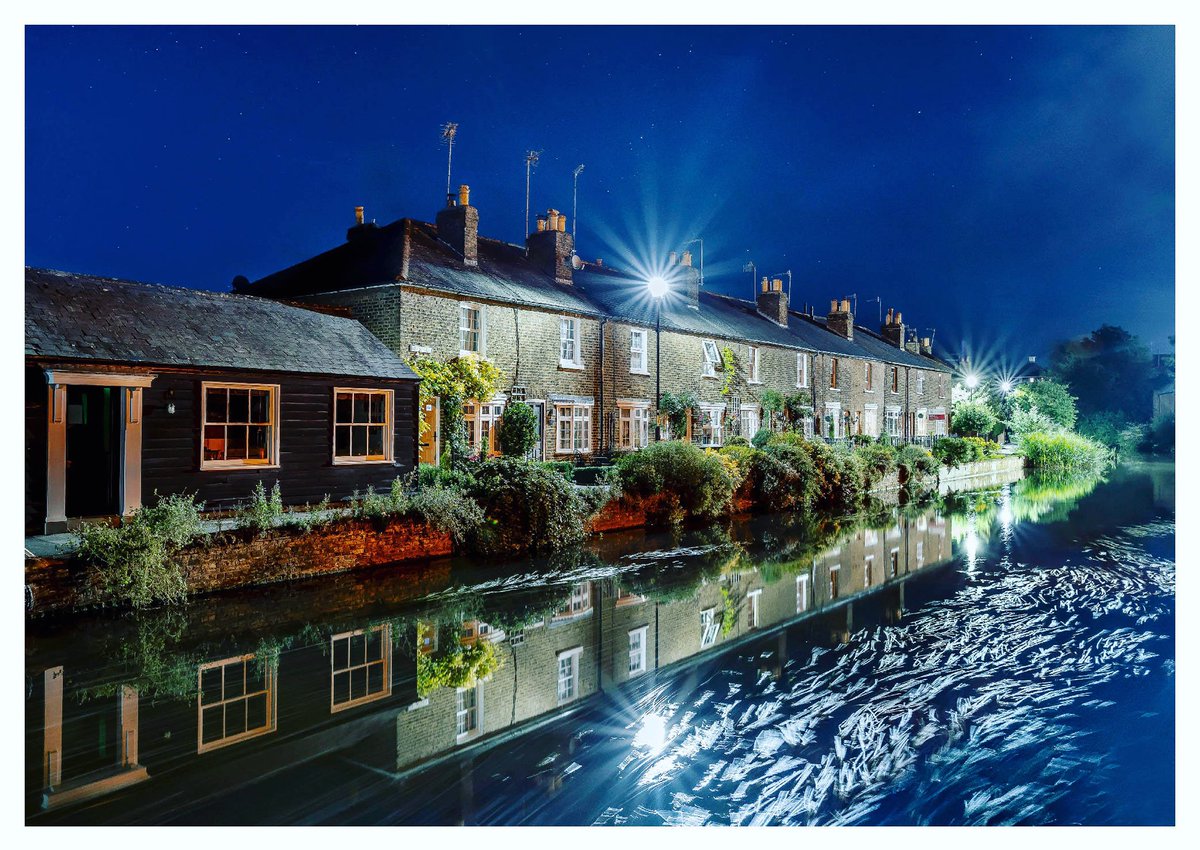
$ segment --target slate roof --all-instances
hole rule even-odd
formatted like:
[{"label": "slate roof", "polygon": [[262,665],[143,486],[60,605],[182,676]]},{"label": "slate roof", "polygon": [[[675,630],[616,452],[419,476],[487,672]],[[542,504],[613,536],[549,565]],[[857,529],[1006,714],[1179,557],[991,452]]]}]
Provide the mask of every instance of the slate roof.
[{"label": "slate roof", "polygon": [[185,366],[397,379],[417,379],[411,369],[356,320],[315,312],[262,298],[148,284],[49,270],[25,268],[25,352],[28,357],[169,366]]}]

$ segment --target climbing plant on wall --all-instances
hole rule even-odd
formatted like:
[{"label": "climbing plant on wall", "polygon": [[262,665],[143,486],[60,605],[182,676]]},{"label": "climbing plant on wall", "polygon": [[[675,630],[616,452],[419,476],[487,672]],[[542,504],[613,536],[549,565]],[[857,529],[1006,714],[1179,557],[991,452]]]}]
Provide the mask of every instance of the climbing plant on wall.
[{"label": "climbing plant on wall", "polygon": [[[472,355],[457,357],[444,361],[425,355],[416,355],[408,359],[408,365],[421,377],[420,390],[420,402],[422,409],[435,397],[440,399],[442,433],[445,448],[442,456],[453,464],[467,457],[467,445],[463,413],[463,403],[472,399],[486,401],[491,399],[499,389],[501,377],[500,370],[488,361]],[[423,416],[419,421],[419,436],[423,439],[428,427]]]}]

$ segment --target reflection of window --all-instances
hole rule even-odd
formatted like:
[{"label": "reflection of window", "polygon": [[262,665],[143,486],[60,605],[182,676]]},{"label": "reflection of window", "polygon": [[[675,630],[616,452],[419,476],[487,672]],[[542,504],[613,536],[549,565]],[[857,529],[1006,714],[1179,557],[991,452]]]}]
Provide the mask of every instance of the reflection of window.
[{"label": "reflection of window", "polygon": [[759,598],[762,592],[761,588],[748,592],[747,597],[749,603],[748,610],[748,629],[754,629],[759,627]]},{"label": "reflection of window", "polygon": [[640,329],[632,329],[630,345],[630,373],[648,374],[647,357],[647,331]]},{"label": "reflection of window", "polygon": [[809,575],[802,575],[796,577],[796,614],[802,613],[808,609],[809,601],[809,597],[808,593],[809,587]]},{"label": "reflection of window", "polygon": [[895,578],[898,574],[899,558],[899,552],[898,548],[892,548],[890,555],[890,576]]},{"label": "reflection of window", "polygon": [[864,532],[864,545],[868,547],[872,547],[878,544],[878,529],[866,529]]},{"label": "reflection of window", "polygon": [[715,377],[717,369],[721,362],[720,356],[715,342],[706,339],[703,343],[704,364],[702,374],[706,377]]},{"label": "reflection of window", "polygon": [[644,672],[646,668],[646,641],[648,626],[642,627],[629,631],[629,657],[628,672],[631,676]]},{"label": "reflection of window", "polygon": [[225,384],[203,383],[202,387],[203,403],[202,411],[203,417],[202,428],[203,440],[201,468],[222,468],[249,465],[276,465],[276,428],[279,387],[272,385]]},{"label": "reflection of window", "polygon": [[915,556],[918,569],[923,565],[924,558],[923,553],[923,541],[916,541],[916,549]]},{"label": "reflection of window", "polygon": [[276,729],[275,692],[278,658],[265,659],[249,654],[200,665],[198,676],[198,754],[272,732]]},{"label": "reflection of window", "polygon": [[715,642],[719,625],[715,618],[715,608],[709,608],[700,611],[701,631],[701,648],[706,648],[713,645]]},{"label": "reflection of window", "polygon": [[556,405],[557,429],[556,453],[590,452],[592,405]]},{"label": "reflection of window", "polygon": [[578,663],[582,650],[582,646],[561,652],[557,655],[558,675],[557,697],[560,705],[573,700],[578,696]]},{"label": "reflection of window", "polygon": [[623,589],[619,590],[614,604],[618,607],[629,605],[639,604],[645,601],[645,597],[640,595]]},{"label": "reflection of window", "polygon": [[335,391],[334,428],[334,462],[390,461],[393,440],[391,422],[392,390],[364,390],[339,388]]},{"label": "reflection of window", "polygon": [[570,598],[565,607],[559,610],[555,615],[555,619],[564,619],[582,615],[591,610],[590,593],[590,582],[584,582],[572,586]]},{"label": "reflection of window", "polygon": [[368,629],[338,634],[331,636],[331,713],[389,696],[391,692],[391,678],[390,673],[391,651],[390,625],[385,624]]},{"label": "reflection of window", "polygon": [[463,622],[460,641],[463,645],[474,644],[477,640],[482,639],[491,642],[503,641],[505,637],[505,632],[499,629],[495,629],[486,622],[478,620],[472,620]]},{"label": "reflection of window", "polygon": [[840,565],[831,565],[829,569],[829,577],[830,599],[837,599],[839,592],[839,581]]},{"label": "reflection of window", "polygon": [[460,304],[460,353],[469,353],[484,354],[484,335],[483,312],[482,308],[476,305]]},{"label": "reflection of window", "polygon": [[649,424],[649,402],[618,402],[618,447],[627,449],[642,448],[648,446]]},{"label": "reflection of window", "polygon": [[457,741],[461,742],[477,736],[481,729],[481,708],[480,687],[478,684],[468,688],[458,688],[456,695],[456,733]]},{"label": "reflection of window", "polygon": [[874,556],[872,555],[867,555],[864,559],[864,588],[869,589],[872,583]]}]

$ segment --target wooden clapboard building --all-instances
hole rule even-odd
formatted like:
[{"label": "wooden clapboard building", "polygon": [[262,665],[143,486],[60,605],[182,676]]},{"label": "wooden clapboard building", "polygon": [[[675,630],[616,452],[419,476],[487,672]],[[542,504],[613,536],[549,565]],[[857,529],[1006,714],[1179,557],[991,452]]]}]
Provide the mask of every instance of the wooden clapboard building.
[{"label": "wooden clapboard building", "polygon": [[84,518],[127,515],[155,494],[194,493],[211,509],[221,509],[246,499],[260,480],[269,489],[277,480],[286,505],[344,498],[370,485],[380,489],[416,465],[417,376],[357,320],[254,297],[162,286],[27,268],[25,292],[26,364],[26,532],[37,534],[66,530]]}]

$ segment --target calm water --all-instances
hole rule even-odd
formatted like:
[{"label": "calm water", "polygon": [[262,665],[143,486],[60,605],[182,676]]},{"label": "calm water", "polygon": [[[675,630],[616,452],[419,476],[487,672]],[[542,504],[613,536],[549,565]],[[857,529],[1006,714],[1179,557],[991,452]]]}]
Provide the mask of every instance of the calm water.
[{"label": "calm water", "polygon": [[[815,524],[792,517],[761,517],[723,529],[613,535],[556,560],[479,566],[447,559],[401,576],[383,570],[206,599],[182,611],[28,623],[26,675],[27,818],[29,823],[678,824],[1165,824],[1174,823],[1174,467],[1167,464],[1119,468],[1106,482],[1020,482],[924,507],[881,508],[860,519]],[[474,687],[437,686],[437,677],[480,657],[493,670]]]}]

